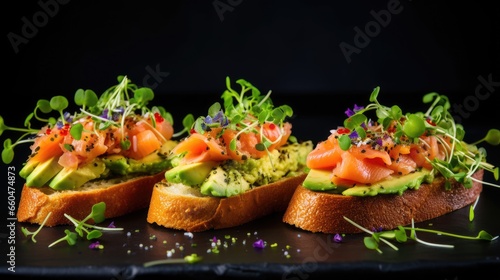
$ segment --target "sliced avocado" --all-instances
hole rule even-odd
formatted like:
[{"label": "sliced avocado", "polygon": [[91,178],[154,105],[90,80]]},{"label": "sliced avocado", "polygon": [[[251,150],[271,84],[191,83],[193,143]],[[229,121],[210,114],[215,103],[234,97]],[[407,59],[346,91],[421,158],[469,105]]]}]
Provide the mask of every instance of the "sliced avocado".
[{"label": "sliced avocado", "polygon": [[311,190],[318,191],[323,191],[336,189],[337,187],[331,180],[331,171],[329,170],[311,169],[309,172],[302,185],[307,188]]},{"label": "sliced avocado", "polygon": [[391,177],[390,179],[384,180],[372,185],[368,186],[361,186],[361,185],[349,188],[342,192],[343,195],[350,196],[374,196],[378,194],[401,194],[408,189],[418,189],[422,183],[427,182],[431,182],[433,178],[429,170],[423,169],[419,171],[405,175]]},{"label": "sliced avocado", "polygon": [[64,168],[58,163],[58,157],[53,157],[47,161],[37,164],[31,173],[27,176],[26,181],[26,185],[30,187],[41,187],[46,185],[59,171]]},{"label": "sliced avocado", "polygon": [[27,161],[19,173],[20,177],[24,178],[25,180],[28,176],[28,175],[32,173],[32,172],[36,167],[39,163],[39,161],[34,160],[31,160]]},{"label": "sliced avocado", "polygon": [[152,153],[145,157],[139,160],[130,159],[125,157],[122,155],[112,155],[101,158],[111,173],[120,175],[124,175],[132,173],[137,173],[154,174],[171,168],[172,166],[170,161],[167,157],[168,153],[172,148],[175,142],[173,141],[168,141],[156,152]]},{"label": "sliced avocado", "polygon": [[220,197],[228,197],[240,194],[250,189],[250,183],[245,180],[241,173],[236,170],[229,170],[227,171],[222,168],[218,166],[210,172],[209,177],[202,184],[200,188],[201,193],[206,195],[210,195]]},{"label": "sliced avocado", "polygon": [[112,173],[117,174],[123,175],[127,174],[128,170],[130,166],[128,162],[127,158],[121,155],[112,155],[102,158],[102,160]]},{"label": "sliced avocado", "polygon": [[333,184],[330,179],[331,172],[326,170],[321,170],[311,169],[309,172],[302,185],[305,187],[314,191],[327,191],[336,190],[347,196],[374,196],[378,194],[401,194],[408,189],[418,189],[423,182],[429,182],[433,180],[430,171],[423,169],[419,171],[405,175],[391,177],[390,179],[384,180],[372,185],[359,185],[347,188]]},{"label": "sliced avocado", "polygon": [[331,180],[331,170],[310,169],[305,179],[301,185],[313,191],[323,191],[331,193],[335,193],[340,194],[349,187],[335,185]]},{"label": "sliced avocado", "polygon": [[181,183],[185,185],[192,186],[200,186],[207,177],[211,170],[219,164],[213,161],[209,161],[207,162],[202,162],[184,165],[180,165],[170,169],[165,172],[165,177],[168,182],[173,183]]},{"label": "sliced avocado", "polygon": [[171,168],[171,164],[170,161],[161,157],[157,157],[157,160],[148,162],[141,160],[128,159],[129,168],[126,171],[127,175],[129,173],[144,173],[153,174],[161,172]]},{"label": "sliced avocado", "polygon": [[104,171],[105,173],[106,167],[105,163],[101,160],[97,159],[87,164],[74,169],[64,168],[50,181],[49,186],[56,190],[63,190],[74,189],[79,187],[85,183],[93,179],[99,178]]}]

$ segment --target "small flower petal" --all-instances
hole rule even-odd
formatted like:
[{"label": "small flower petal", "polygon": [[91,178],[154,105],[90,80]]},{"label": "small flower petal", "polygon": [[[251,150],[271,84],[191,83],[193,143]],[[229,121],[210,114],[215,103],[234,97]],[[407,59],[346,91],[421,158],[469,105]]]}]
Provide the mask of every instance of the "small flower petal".
[{"label": "small flower petal", "polygon": [[348,116],[346,117],[350,117],[356,113],[351,109],[349,107],[345,112],[345,114]]},{"label": "small flower petal", "polygon": [[100,245],[99,241],[95,241],[97,242],[94,242],[89,245],[89,249],[98,249]]},{"label": "small flower petal", "polygon": [[261,239],[258,240],[253,243],[253,247],[256,248],[257,248],[261,249],[265,247],[265,244],[263,240]]},{"label": "small flower petal", "polygon": [[339,243],[343,241],[343,239],[341,235],[337,233],[337,234],[334,235],[333,240],[334,242]]},{"label": "small flower petal", "polygon": [[364,109],[364,106],[359,106],[356,104],[354,104],[354,106],[353,111],[356,112],[357,112]]}]

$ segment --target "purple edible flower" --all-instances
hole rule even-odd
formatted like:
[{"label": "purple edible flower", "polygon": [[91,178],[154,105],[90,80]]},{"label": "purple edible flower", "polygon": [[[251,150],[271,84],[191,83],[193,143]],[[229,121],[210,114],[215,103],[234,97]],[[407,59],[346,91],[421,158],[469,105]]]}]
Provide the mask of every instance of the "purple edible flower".
[{"label": "purple edible flower", "polygon": [[358,133],[356,131],[352,131],[349,136],[351,139],[355,139],[359,137]]},{"label": "purple edible flower", "polygon": [[213,119],[214,122],[218,122],[222,127],[224,127],[228,125],[228,120],[226,116],[225,118],[223,111],[219,111]]},{"label": "purple edible flower", "polygon": [[257,248],[261,249],[265,247],[264,241],[261,239],[258,240],[253,243],[253,247],[256,248]]},{"label": "purple edible flower", "polygon": [[377,228],[373,227],[372,226],[372,231],[375,232],[382,232],[383,230],[383,229],[381,226]]},{"label": "purple edible flower", "polygon": [[57,121],[56,124],[57,128],[60,129],[64,126],[63,122],[61,121]]},{"label": "purple edible flower", "polygon": [[354,108],[352,109],[348,108],[345,112],[345,114],[349,117],[353,116],[355,113],[359,111],[364,109],[364,106],[359,106],[355,104],[354,103]]},{"label": "purple edible flower", "polygon": [[350,117],[356,113],[351,109],[349,107],[345,112],[345,114],[348,116],[346,117]]},{"label": "purple edible flower", "polygon": [[114,226],[114,221],[112,221],[108,226],[108,228],[116,228],[115,224]]},{"label": "purple edible flower", "polygon": [[108,119],[108,114],[109,110],[108,109],[104,109],[103,112],[102,112],[100,117],[107,119]]},{"label": "purple edible flower", "polygon": [[113,112],[112,116],[112,120],[114,121],[118,121],[121,115],[121,113]]},{"label": "purple edible flower", "polygon": [[359,106],[355,104],[353,109],[355,113],[356,112],[357,112],[364,109],[364,106]]},{"label": "purple edible flower", "polygon": [[94,242],[89,245],[89,249],[99,249],[100,244],[99,241],[95,241],[97,242]]},{"label": "purple edible flower", "polygon": [[333,240],[335,243],[339,243],[343,241],[343,239],[341,235],[337,233],[337,234],[334,235]]},{"label": "purple edible flower", "polygon": [[70,123],[74,120],[73,119],[70,113],[69,112],[65,112],[64,115],[64,120],[69,123]]}]

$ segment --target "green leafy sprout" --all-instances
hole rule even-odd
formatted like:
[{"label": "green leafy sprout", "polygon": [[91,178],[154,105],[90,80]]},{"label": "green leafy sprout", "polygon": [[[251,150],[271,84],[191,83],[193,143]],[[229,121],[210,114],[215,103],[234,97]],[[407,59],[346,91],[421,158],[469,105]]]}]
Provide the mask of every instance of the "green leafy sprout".
[{"label": "green leafy sprout", "polygon": [[[365,129],[372,121],[366,116],[369,111],[375,111],[377,123],[382,125],[383,129],[382,134],[391,132],[396,143],[418,143],[422,135],[430,135],[443,136],[451,139],[451,145],[440,137],[436,137],[438,141],[446,147],[447,153],[444,160],[437,159],[429,160],[434,170],[440,173],[447,179],[453,179],[462,184],[467,188],[471,188],[474,181],[500,188],[500,185],[481,181],[472,176],[479,168],[490,172],[494,175],[495,181],[499,179],[499,169],[486,161],[486,151],[483,147],[479,148],[475,145],[485,142],[491,145],[500,145],[500,130],[491,128],[483,138],[471,144],[463,141],[465,133],[463,126],[455,122],[449,110],[451,106],[448,98],[435,92],[424,95],[423,102],[431,105],[426,112],[409,113],[404,114],[399,106],[395,105],[390,107],[381,105],[377,99],[381,87],[376,87],[372,92],[369,99],[371,103],[364,107],[355,106],[354,110],[348,110],[348,118],[344,120],[344,127],[348,129],[348,133],[343,133],[339,138],[339,144],[342,150],[348,150],[351,146],[366,140],[367,134]],[[446,187],[450,188],[451,180],[446,180]]]},{"label": "green leafy sprout", "polygon": [[189,255],[188,255],[183,258],[162,259],[160,260],[150,261],[143,264],[144,267],[149,267],[157,265],[166,264],[179,264],[186,263],[191,264],[199,262],[202,260],[202,257],[194,253]]},{"label": "green leafy sprout", "polygon": [[[154,127],[156,124],[155,114],[158,114],[172,124],[174,124],[172,115],[161,106],[147,107],[148,103],[154,98],[154,92],[149,87],[139,87],[131,82],[126,76],[117,76],[118,84],[111,87],[104,91],[99,98],[93,90],[87,89],[78,89],[74,95],[74,103],[80,107],[79,111],[72,114],[65,111],[69,105],[68,99],[60,95],[52,97],[50,100],[42,99],[38,101],[34,111],[27,116],[24,122],[24,127],[20,128],[13,127],[6,125],[2,116],[0,116],[0,136],[7,130],[20,132],[23,134],[14,142],[9,138],[4,140],[2,154],[2,161],[7,164],[12,162],[14,155],[14,148],[20,144],[34,142],[34,138],[41,128],[32,128],[32,121],[37,121],[51,128],[56,126],[60,127],[69,124],[70,128],[69,132],[74,139],[80,140],[83,130],[83,126],[80,122],[73,125],[73,121],[83,118],[90,117],[94,120],[95,130],[102,130],[112,125],[119,127],[124,130],[126,117],[138,114],[144,115],[148,112]],[[123,139],[121,144],[124,149],[128,149],[131,144],[129,139]],[[191,115],[187,115],[182,123],[189,126],[193,121]],[[181,131],[172,136],[177,137],[188,131],[186,127]],[[44,116],[53,112],[57,112],[56,116],[44,117]]]},{"label": "green leafy sprout", "polygon": [[33,243],[35,243],[37,242],[35,238],[35,237],[41,230],[47,221],[50,216],[51,216],[52,212],[49,212],[42,223],[38,228],[36,231],[32,232],[27,229],[28,228],[22,227],[21,229],[24,235],[27,237],[31,235],[31,239]]},{"label": "green leafy sprout", "polygon": [[[255,148],[260,151],[268,151],[268,147],[281,140],[282,135],[273,141],[267,138],[258,128],[263,129],[262,125],[265,123],[273,123],[282,129],[286,118],[293,116],[293,111],[291,107],[287,105],[283,105],[275,107],[270,97],[271,91],[264,95],[261,94],[260,90],[244,79],[239,79],[235,82],[241,87],[240,93],[232,88],[230,78],[226,77],[226,89],[221,96],[223,104],[216,102],[208,108],[208,116],[201,116],[197,118],[193,124],[193,130],[198,133],[202,133],[216,127],[229,128],[238,132],[232,140],[229,147],[232,151],[236,150],[236,142],[240,134],[249,132],[260,133],[260,142],[256,144]],[[290,141],[296,142],[295,136],[290,136]]]},{"label": "green leafy sprout", "polygon": [[[93,205],[91,212],[84,219],[80,221],[76,219],[65,213],[64,216],[71,221],[75,228],[75,232],[71,231],[68,229],[65,230],[65,236],[51,243],[48,247],[52,247],[57,244],[61,242],[66,241],[70,245],[75,245],[79,237],[83,237],[86,233],[86,239],[89,240],[96,239],[102,236],[102,231],[120,231],[124,228],[108,227],[101,227],[96,224],[103,222],[105,219],[105,214],[106,206],[105,202],[100,202]],[[23,234],[27,237],[31,235],[31,238],[34,243],[36,243],[35,237],[41,230],[52,213],[50,211],[38,229],[34,232],[30,231],[24,227],[21,228]],[[89,224],[85,222],[91,219],[94,221],[94,224]]]},{"label": "green leafy sprout", "polygon": [[381,242],[386,244],[393,249],[397,251],[399,248],[388,240],[394,240],[399,243],[406,243],[409,239],[428,246],[446,248],[454,248],[454,246],[449,244],[441,244],[428,242],[418,238],[416,233],[417,231],[421,232],[434,233],[441,236],[448,236],[461,239],[475,240],[492,241],[498,238],[498,236],[494,237],[482,229],[477,236],[472,236],[460,235],[437,230],[433,230],[421,228],[415,228],[413,218],[412,220],[411,227],[407,227],[399,226],[394,230],[375,232],[369,230],[361,226],[355,222],[344,216],[343,218],[350,223],[361,230],[371,235],[366,237],[363,240],[366,248],[374,250],[382,254],[382,250],[379,248]]}]

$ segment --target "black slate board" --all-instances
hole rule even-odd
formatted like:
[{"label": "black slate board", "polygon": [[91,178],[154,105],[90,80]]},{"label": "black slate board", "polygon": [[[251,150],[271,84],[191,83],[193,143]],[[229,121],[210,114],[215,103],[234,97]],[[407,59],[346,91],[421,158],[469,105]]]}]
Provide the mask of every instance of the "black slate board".
[{"label": "black slate board", "polygon": [[[146,223],[147,209],[136,213],[112,220],[117,227],[124,227],[123,231],[105,233],[99,240],[104,249],[89,249],[90,241],[80,239],[74,247],[64,242],[49,248],[49,244],[63,236],[66,226],[44,228],[36,237],[36,244],[20,232],[23,226],[34,232],[37,226],[19,223],[16,230],[15,271],[9,276],[32,276],[50,278],[76,277],[102,279],[141,279],[152,275],[177,276],[186,279],[205,277],[248,278],[252,277],[284,279],[306,279],[310,276],[344,275],[356,276],[367,275],[393,278],[424,273],[427,277],[439,279],[464,279],[463,274],[483,273],[489,271],[498,275],[500,264],[500,243],[498,239],[490,242],[460,239],[417,232],[419,238],[431,242],[453,244],[454,248],[435,248],[411,241],[401,244],[393,243],[400,249],[396,251],[385,245],[381,245],[382,254],[366,248],[362,240],[367,234],[345,235],[341,243],[332,242],[333,235],[307,232],[281,222],[282,212],[233,228],[195,233],[191,236],[182,231],[168,229]],[[475,237],[481,229],[495,236],[500,234],[500,224],[497,217],[500,212],[500,189],[485,186],[482,196],[476,207],[474,222],[468,222],[469,207],[467,207],[435,219],[414,225],[418,227],[434,229]],[[143,267],[144,263],[158,259],[181,258],[194,252],[204,259],[194,264],[174,264]],[[221,241],[218,253],[211,251],[213,237]],[[255,248],[251,245],[258,239],[265,241],[268,245],[262,249]],[[8,273],[6,268],[1,268],[2,274]],[[166,256],[168,251],[172,253],[170,257]]]}]

